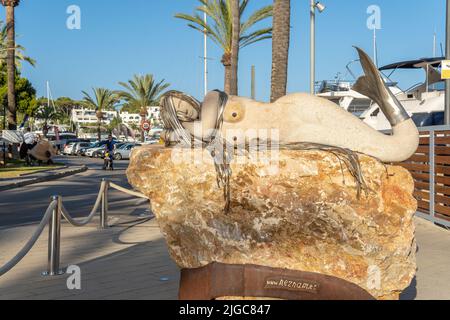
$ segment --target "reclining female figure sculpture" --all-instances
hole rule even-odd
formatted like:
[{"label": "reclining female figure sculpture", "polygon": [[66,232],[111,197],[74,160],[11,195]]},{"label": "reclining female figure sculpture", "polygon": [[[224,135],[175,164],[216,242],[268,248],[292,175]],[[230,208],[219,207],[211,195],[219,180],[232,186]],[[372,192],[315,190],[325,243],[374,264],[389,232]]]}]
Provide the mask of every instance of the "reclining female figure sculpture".
[{"label": "reclining female figure sculpture", "polygon": [[[220,130],[220,135],[233,145],[238,141],[248,144],[251,137],[245,135],[248,130],[279,130],[279,141],[271,141],[281,145],[286,145],[301,142],[331,146],[365,154],[376,158],[384,162],[401,162],[411,157],[417,149],[419,141],[419,134],[415,125],[397,99],[387,87],[374,64],[366,53],[362,49],[357,48],[365,75],[358,79],[353,89],[375,101],[392,125],[393,135],[386,135],[372,128],[353,115],[326,99],[303,93],[291,94],[281,98],[273,103],[264,103],[241,97],[233,96],[228,96],[219,91],[210,92],[201,105],[192,98],[184,99],[178,94],[169,93],[162,100],[162,113],[163,119],[166,125],[168,116],[165,110],[168,102],[172,98],[172,103],[177,105],[177,113],[182,127],[190,135],[205,142],[213,140],[216,130]],[[176,136],[166,136],[167,140],[176,140]]]}]

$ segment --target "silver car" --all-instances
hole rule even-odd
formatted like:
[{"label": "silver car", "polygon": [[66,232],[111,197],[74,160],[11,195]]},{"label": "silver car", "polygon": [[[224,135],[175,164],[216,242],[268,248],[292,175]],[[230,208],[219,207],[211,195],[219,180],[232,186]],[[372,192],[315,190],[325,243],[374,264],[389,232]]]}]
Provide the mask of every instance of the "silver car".
[{"label": "silver car", "polygon": [[128,144],[124,145],[120,148],[115,150],[114,159],[117,160],[121,160],[130,159],[131,152],[133,148],[142,146],[139,144]]},{"label": "silver car", "polygon": [[86,148],[92,145],[88,142],[79,142],[75,144],[72,149],[72,155],[80,155],[81,151],[82,148]]},{"label": "silver car", "polygon": [[62,153],[65,155],[71,155],[76,144],[77,143],[71,142],[73,143],[69,143],[65,145],[64,146]]}]

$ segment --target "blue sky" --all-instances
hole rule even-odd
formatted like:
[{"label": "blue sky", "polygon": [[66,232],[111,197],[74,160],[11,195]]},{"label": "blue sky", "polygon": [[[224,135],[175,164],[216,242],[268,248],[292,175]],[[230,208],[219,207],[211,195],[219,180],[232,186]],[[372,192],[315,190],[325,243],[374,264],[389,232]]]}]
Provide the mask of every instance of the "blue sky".
[{"label": "blue sky", "polygon": [[[201,34],[187,27],[184,22],[172,17],[177,12],[191,13],[198,4],[197,0],[22,0],[16,11],[18,42],[27,48],[27,53],[38,61],[36,68],[24,67],[23,74],[30,79],[40,95],[45,95],[46,81],[50,80],[53,96],[69,96],[75,99],[82,98],[81,90],[88,90],[92,87],[118,88],[117,82],[129,79],[134,74],[152,73],[159,79],[167,79],[173,89],[182,90],[201,99],[203,90],[203,67],[201,57],[203,53],[203,40]],[[411,59],[432,55],[433,34],[436,29],[439,44],[445,40],[445,0],[323,0],[328,9],[317,17],[317,79],[333,79],[338,72],[345,73],[345,65],[357,56],[351,45],[357,45],[372,53],[372,33],[366,26],[368,5],[376,4],[381,8],[382,29],[378,33],[380,65],[402,60]],[[292,0],[292,28],[288,92],[309,91],[309,0]],[[257,82],[257,100],[267,100],[270,95],[271,41],[267,40],[241,50],[239,81],[240,95],[250,96],[250,69],[252,64],[256,66]],[[221,51],[210,41],[210,89],[223,88],[223,68],[220,63]],[[74,4],[81,8],[81,30],[66,29],[67,7]],[[421,80],[421,72],[399,73],[400,84],[405,88]],[[272,2],[271,0],[251,0],[250,11]],[[5,11],[0,8],[0,19],[4,20]]]}]

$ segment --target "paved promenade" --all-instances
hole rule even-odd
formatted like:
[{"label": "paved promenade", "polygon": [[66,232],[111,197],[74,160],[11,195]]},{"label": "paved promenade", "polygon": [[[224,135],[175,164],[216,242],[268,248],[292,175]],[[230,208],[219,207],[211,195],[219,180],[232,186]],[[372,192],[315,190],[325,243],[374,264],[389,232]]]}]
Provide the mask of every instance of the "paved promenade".
[{"label": "paved promenade", "polygon": [[[0,278],[0,299],[177,299],[179,271],[176,265],[171,261],[167,252],[167,248],[155,220],[138,223],[127,223],[104,230],[98,230],[95,219],[90,227],[75,228],[64,223],[61,232],[62,239],[61,248],[61,266],[76,265],[81,268],[81,290],[69,290],[66,283],[69,275],[64,275],[57,277],[43,277],[39,274],[46,269],[47,251],[47,235],[46,230],[30,253],[15,268]],[[2,244],[0,254],[0,265],[4,263],[14,255],[28,238],[35,226],[22,227],[0,230],[0,244]],[[120,222],[113,218],[110,223],[115,224]],[[9,244],[5,249],[4,243]]]},{"label": "paved promenade", "polygon": [[[37,244],[21,263],[0,279],[0,299],[177,299],[179,277],[178,268],[169,258],[166,245],[158,228],[155,220],[136,222],[125,222],[126,217],[121,217],[120,220],[112,218],[111,223],[117,225],[107,230],[98,230],[95,220],[90,227],[74,228],[64,223],[62,230],[61,266],[78,265],[81,269],[81,290],[69,290],[66,285],[68,275],[52,278],[41,277],[40,272],[46,269],[47,249],[47,232],[43,234]],[[435,226],[428,222],[417,218],[417,239],[419,246],[417,261],[418,265],[417,276],[411,287],[403,293],[402,299],[450,299],[450,232]],[[0,265],[13,256],[28,238],[35,226],[29,225],[24,227],[7,228],[0,231]]]},{"label": "paved promenade", "polygon": [[[436,226],[429,222],[420,218],[416,218],[416,237],[418,245],[417,260],[418,269],[416,279],[408,290],[404,293],[403,298],[408,300],[412,298],[420,300],[450,300],[450,231]],[[416,288],[413,287],[416,283]]]}]

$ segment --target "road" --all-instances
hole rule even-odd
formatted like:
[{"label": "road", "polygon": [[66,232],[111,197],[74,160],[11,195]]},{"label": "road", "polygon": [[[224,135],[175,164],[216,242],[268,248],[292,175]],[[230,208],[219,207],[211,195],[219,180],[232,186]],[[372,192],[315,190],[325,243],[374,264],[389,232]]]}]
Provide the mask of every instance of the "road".
[{"label": "road", "polygon": [[[82,217],[87,215],[91,210],[97,196],[102,178],[105,178],[124,187],[130,188],[125,173],[129,161],[115,161],[115,171],[102,171],[103,160],[78,157],[60,157],[55,160],[71,165],[87,165],[89,170],[83,173],[57,180],[28,186],[16,189],[0,192],[0,228],[5,228],[39,222],[43,216],[52,195],[59,195],[63,197],[64,205],[73,217]],[[145,215],[149,215],[149,208],[148,201],[131,197],[111,189],[109,196],[110,215],[139,217]]]}]

